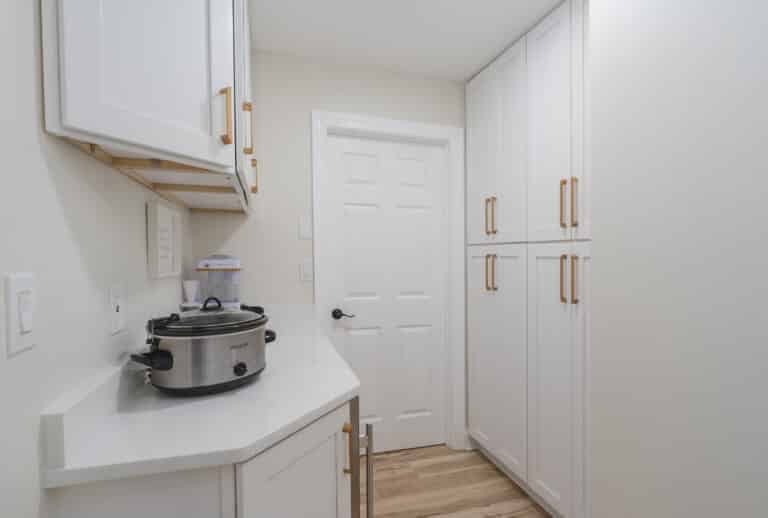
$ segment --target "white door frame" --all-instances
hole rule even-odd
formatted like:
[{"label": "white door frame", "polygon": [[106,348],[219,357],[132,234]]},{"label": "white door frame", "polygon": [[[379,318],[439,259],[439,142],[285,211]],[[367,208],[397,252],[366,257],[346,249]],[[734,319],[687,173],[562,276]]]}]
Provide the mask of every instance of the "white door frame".
[{"label": "white door frame", "polygon": [[[445,241],[446,272],[445,285],[445,313],[444,330],[446,355],[444,361],[446,395],[445,399],[446,437],[448,446],[455,449],[470,449],[466,423],[466,377],[465,248],[465,185],[464,128],[400,121],[359,115],[318,111],[312,111],[313,224],[315,239],[323,239],[317,233],[319,226],[317,221],[319,200],[318,180],[324,172],[323,166],[327,162],[328,136],[376,137],[416,143],[437,145],[445,148],[447,158],[445,211],[443,220]],[[323,267],[318,256],[314,253],[314,300],[318,302],[320,290],[318,279]],[[317,317],[326,320],[329,316],[322,314]]]}]

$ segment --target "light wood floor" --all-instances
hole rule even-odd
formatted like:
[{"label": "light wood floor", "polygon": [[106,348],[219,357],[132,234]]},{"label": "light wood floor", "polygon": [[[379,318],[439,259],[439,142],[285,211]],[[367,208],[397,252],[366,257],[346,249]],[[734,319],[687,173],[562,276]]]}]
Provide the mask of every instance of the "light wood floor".
[{"label": "light wood floor", "polygon": [[[548,514],[526,496],[524,492],[477,452],[451,451],[445,445],[376,455],[375,459],[376,499],[375,518],[548,518]],[[365,495],[364,467],[363,463],[363,494]],[[361,514],[365,518],[365,508]]]}]

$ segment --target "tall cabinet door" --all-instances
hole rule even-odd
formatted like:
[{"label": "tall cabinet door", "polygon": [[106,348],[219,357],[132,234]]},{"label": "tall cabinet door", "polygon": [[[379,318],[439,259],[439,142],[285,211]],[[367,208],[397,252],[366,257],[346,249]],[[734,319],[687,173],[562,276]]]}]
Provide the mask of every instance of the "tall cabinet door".
[{"label": "tall cabinet door", "polygon": [[58,0],[59,18],[58,24],[61,120],[67,128],[124,143],[137,145],[206,163],[213,169],[234,172],[234,91],[233,0],[187,0],[181,10],[177,2],[150,0]]},{"label": "tall cabinet door", "polygon": [[[235,16],[235,57],[237,61],[235,83],[235,97],[237,110],[236,125],[236,167],[238,175],[246,193],[250,193],[252,187],[256,186],[254,163],[255,150],[253,126],[254,119],[253,114],[254,110],[251,75],[251,41],[249,9],[249,2],[245,0],[234,0]],[[246,196],[247,200],[251,196]]]},{"label": "tall cabinet door", "polygon": [[572,235],[570,212],[570,188],[572,173],[573,104],[572,85],[574,64],[572,44],[571,1],[567,0],[557,8],[527,35],[529,85],[528,90],[529,107],[528,184],[528,240],[533,241],[549,241],[570,239]]},{"label": "tall cabinet door", "polygon": [[495,64],[491,64],[466,85],[466,127],[467,165],[467,200],[466,204],[468,231],[468,243],[473,244],[487,243],[492,241],[490,207],[492,195],[494,196],[498,154],[498,137],[501,117],[499,96],[500,90]]},{"label": "tall cabinet door", "polygon": [[584,506],[584,446],[587,438],[584,401],[587,361],[585,349],[588,339],[590,248],[589,243],[529,244],[528,259],[528,403],[529,484],[534,491],[563,516],[580,517]]},{"label": "tall cabinet door", "polygon": [[469,431],[473,438],[494,455],[519,477],[525,481],[527,473],[527,429],[526,302],[526,244],[468,247],[468,352],[469,392]]}]

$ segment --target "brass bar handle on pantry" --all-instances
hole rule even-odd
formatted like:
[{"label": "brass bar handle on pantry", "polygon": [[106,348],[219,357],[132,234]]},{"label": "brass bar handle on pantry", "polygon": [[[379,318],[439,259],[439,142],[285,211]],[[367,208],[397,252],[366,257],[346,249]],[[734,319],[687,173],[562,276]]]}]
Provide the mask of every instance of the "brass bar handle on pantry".
[{"label": "brass bar handle on pantry", "polygon": [[568,256],[564,254],[560,256],[560,299],[561,303],[567,303],[568,301],[565,294],[565,278],[566,272],[565,272],[567,257]]},{"label": "brass bar handle on pantry", "polygon": [[485,198],[484,201],[485,205],[484,206],[485,228],[485,234],[490,236],[491,232],[489,228],[489,212],[490,198]]},{"label": "brass bar handle on pantry", "polygon": [[348,454],[350,466],[343,469],[344,474],[352,474],[351,463],[354,462],[354,454],[352,436],[353,431],[353,427],[351,423],[345,423],[342,429],[343,433],[347,435],[348,447]]},{"label": "brass bar handle on pantry", "polygon": [[225,145],[229,145],[233,143],[233,105],[232,98],[233,88],[230,86],[220,89],[219,94],[225,96],[226,108],[226,133],[221,136],[221,140]]},{"label": "brass bar handle on pantry", "polygon": [[491,229],[490,234],[495,235],[498,233],[496,222],[496,217],[497,197],[493,195],[490,199],[491,209]]},{"label": "brass bar handle on pantry", "polygon": [[568,183],[566,179],[561,179],[560,182],[560,228],[567,228],[567,224],[565,220],[565,195],[564,190]]},{"label": "brass bar handle on pantry", "polygon": [[496,283],[496,272],[497,254],[491,254],[491,291],[498,291],[498,287]]},{"label": "brass bar handle on pantry", "polygon": [[575,255],[571,255],[571,304],[578,304],[579,300],[576,294],[576,272],[577,268],[576,268],[579,257]]},{"label": "brass bar handle on pantry", "polygon": [[485,257],[485,290],[487,291],[491,291],[491,288],[489,282],[489,270],[490,254],[486,254]]},{"label": "brass bar handle on pantry", "polygon": [[571,177],[570,204],[570,209],[571,227],[578,227],[579,225],[577,214],[576,205],[578,177]]},{"label": "brass bar handle on pantry", "polygon": [[243,149],[243,153],[247,155],[253,154],[253,138],[252,115],[252,102],[243,102],[242,109],[247,115],[244,116],[248,124],[249,130],[248,134],[249,138],[249,142],[247,144]]}]

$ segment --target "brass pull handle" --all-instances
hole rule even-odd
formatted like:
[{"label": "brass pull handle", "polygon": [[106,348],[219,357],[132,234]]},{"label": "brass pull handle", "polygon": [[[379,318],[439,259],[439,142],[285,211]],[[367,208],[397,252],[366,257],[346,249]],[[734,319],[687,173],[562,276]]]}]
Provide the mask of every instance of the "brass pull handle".
[{"label": "brass pull handle", "polygon": [[497,255],[492,253],[491,258],[491,291],[498,291],[498,287],[496,283],[496,269]]},{"label": "brass pull handle", "polygon": [[576,272],[577,268],[576,267],[579,256],[573,255],[571,257],[571,304],[578,304],[579,300],[576,295],[576,276],[577,278]]},{"label": "brass pull handle", "polygon": [[[349,458],[350,465],[353,461],[354,457],[352,435],[353,431],[353,427],[351,423],[345,423],[342,429],[343,433],[347,435]],[[351,466],[343,469],[344,474],[351,474],[352,472]]]},{"label": "brass pull handle", "polygon": [[579,225],[577,214],[576,205],[578,177],[571,177],[570,205],[571,227],[578,227]]},{"label": "brass pull handle", "polygon": [[249,142],[243,149],[244,154],[249,155],[253,153],[253,131],[251,115],[252,111],[252,102],[244,102],[242,106],[243,112],[247,113],[246,120],[248,121],[249,129],[248,135],[249,137]]},{"label": "brass pull handle", "polygon": [[496,224],[496,215],[497,197],[493,195],[490,199],[491,205],[491,235],[497,235],[498,231]]},{"label": "brass pull handle", "polygon": [[485,287],[486,291],[490,291],[491,289],[489,282],[489,272],[490,268],[489,267],[490,255],[486,253],[485,258]]},{"label": "brass pull handle", "polygon": [[233,89],[231,86],[223,88],[218,93],[225,96],[226,108],[226,133],[221,136],[221,140],[225,145],[229,145],[233,143],[233,108],[232,97]]},{"label": "brass pull handle", "polygon": [[567,228],[567,224],[565,220],[565,199],[564,190],[567,184],[567,179],[561,179],[560,182],[560,228]]},{"label": "brass pull handle", "polygon": [[489,236],[491,232],[489,228],[489,216],[488,212],[489,210],[490,198],[485,198],[484,203],[485,203],[484,207],[485,227],[485,234]]},{"label": "brass pull handle", "polygon": [[568,303],[565,293],[565,274],[566,276],[565,270],[567,258],[567,255],[564,254],[560,256],[560,299],[561,303]]}]

